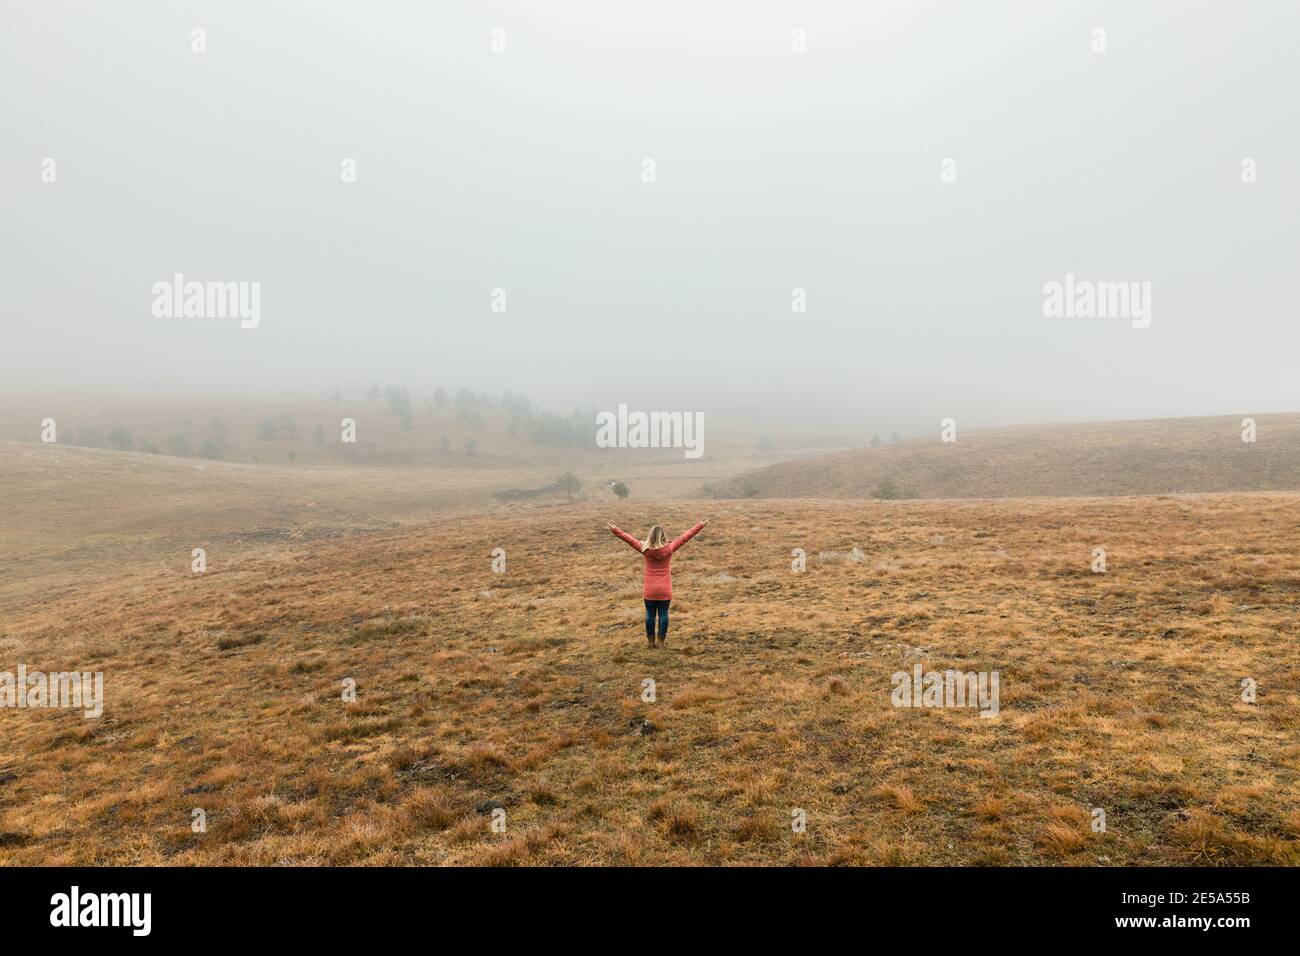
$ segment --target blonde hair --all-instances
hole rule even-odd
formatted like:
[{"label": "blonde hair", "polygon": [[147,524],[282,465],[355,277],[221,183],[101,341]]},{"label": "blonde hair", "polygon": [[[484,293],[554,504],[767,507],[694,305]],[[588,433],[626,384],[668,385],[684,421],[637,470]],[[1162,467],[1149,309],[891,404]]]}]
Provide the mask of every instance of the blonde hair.
[{"label": "blonde hair", "polygon": [[643,551],[659,548],[668,543],[666,535],[662,527],[656,524],[652,526],[647,534],[646,540],[642,548]]}]

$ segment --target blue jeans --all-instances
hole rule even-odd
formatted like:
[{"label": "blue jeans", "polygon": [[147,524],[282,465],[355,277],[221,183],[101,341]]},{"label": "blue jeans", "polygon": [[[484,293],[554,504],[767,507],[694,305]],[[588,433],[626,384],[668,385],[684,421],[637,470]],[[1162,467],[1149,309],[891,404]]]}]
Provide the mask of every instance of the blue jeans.
[{"label": "blue jeans", "polygon": [[655,634],[655,620],[657,614],[658,620],[658,638],[666,638],[669,622],[669,610],[670,600],[656,600],[644,599],[646,611],[646,633],[648,638],[653,638]]}]

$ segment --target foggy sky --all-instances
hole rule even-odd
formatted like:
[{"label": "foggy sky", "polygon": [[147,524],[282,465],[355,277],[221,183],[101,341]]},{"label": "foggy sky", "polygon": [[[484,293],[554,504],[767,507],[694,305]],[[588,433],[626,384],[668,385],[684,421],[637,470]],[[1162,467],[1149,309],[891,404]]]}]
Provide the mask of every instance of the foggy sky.
[{"label": "foggy sky", "polygon": [[[520,390],[555,406],[809,413],[849,421],[965,419],[986,424],[1300,410],[1300,327],[1292,291],[1300,250],[1298,5],[1287,3],[865,3],[89,3],[12,0],[0,36],[0,377],[12,388],[329,388],[343,381]],[[153,317],[151,286],[178,273],[195,280],[261,282],[261,324]],[[1069,273],[1086,280],[1151,282],[1152,321],[1044,318],[1042,286]],[[793,288],[806,289],[808,312],[790,312]],[[340,181],[344,158],[356,158],[357,183]],[[507,312],[490,311],[492,289],[506,289]],[[191,52],[193,28],[206,29],[207,53]],[[807,53],[792,53],[792,29],[806,29]],[[1244,157],[1257,161],[1258,182],[1241,182]],[[941,162],[956,159],[957,182],[940,182]],[[57,182],[40,182],[43,159],[55,159]],[[1105,29],[1107,52],[1091,52],[1095,27]],[[657,182],[642,182],[643,159],[655,160]],[[495,28],[504,30],[505,53],[491,52]]]}]

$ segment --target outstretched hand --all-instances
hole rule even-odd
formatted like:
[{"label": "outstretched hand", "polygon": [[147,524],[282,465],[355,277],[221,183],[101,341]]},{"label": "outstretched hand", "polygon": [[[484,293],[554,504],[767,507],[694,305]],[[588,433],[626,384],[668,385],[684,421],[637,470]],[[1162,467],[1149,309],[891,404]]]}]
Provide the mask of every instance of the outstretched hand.
[{"label": "outstretched hand", "polygon": [[614,525],[610,523],[607,523],[606,527],[610,532],[614,532],[616,529]]},{"label": "outstretched hand", "polygon": [[707,523],[708,525],[710,519],[707,518],[702,520],[701,521],[700,523],[702,527],[707,526]]}]

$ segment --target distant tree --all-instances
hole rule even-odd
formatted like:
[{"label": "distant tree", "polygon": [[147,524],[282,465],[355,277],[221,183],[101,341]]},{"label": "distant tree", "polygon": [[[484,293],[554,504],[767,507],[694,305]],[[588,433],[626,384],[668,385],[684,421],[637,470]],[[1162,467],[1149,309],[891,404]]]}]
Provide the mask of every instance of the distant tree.
[{"label": "distant tree", "polygon": [[117,450],[122,451],[131,450],[134,444],[131,434],[125,428],[117,427],[110,432],[108,437],[110,445]]},{"label": "distant tree", "polygon": [[287,456],[289,461],[291,465],[295,463],[297,457],[295,451],[289,451]]},{"label": "distant tree", "polygon": [[882,444],[882,440],[878,434],[873,434],[873,435],[870,441],[870,446],[874,448],[874,447],[878,447]]},{"label": "distant tree", "polygon": [[451,442],[445,434],[441,437],[440,446],[442,453],[447,454],[451,449]]},{"label": "distant tree", "polygon": [[269,418],[264,418],[259,424],[257,431],[257,436],[260,440],[267,441],[279,438],[280,431],[275,421]]},{"label": "distant tree", "polygon": [[477,448],[475,439],[471,437],[464,442],[464,451],[467,456],[475,456]]},{"label": "distant tree", "polygon": [[180,431],[173,431],[169,436],[166,442],[168,452],[172,455],[180,457],[188,457],[192,452],[191,442],[186,434]]},{"label": "distant tree", "polygon": [[630,492],[627,486],[624,482],[619,481],[614,483],[612,486],[613,493],[621,500],[625,499],[629,496]]},{"label": "distant tree", "polygon": [[403,430],[411,430],[411,397],[408,389],[402,388],[389,387],[385,394],[386,400],[390,408],[399,416]]},{"label": "distant tree", "polygon": [[556,485],[566,492],[569,499],[572,499],[581,489],[583,483],[571,470],[559,476],[556,480]]},{"label": "distant tree", "polygon": [[717,491],[711,483],[706,483],[701,488],[701,493],[715,499],[717,498]]},{"label": "distant tree", "polygon": [[515,418],[522,420],[526,420],[532,416],[533,412],[530,400],[522,394],[506,391],[503,396],[501,402],[502,407],[506,410]]},{"label": "distant tree", "polygon": [[276,424],[281,437],[292,439],[297,438],[297,427],[296,422],[288,413],[279,415]]},{"label": "distant tree", "polygon": [[372,383],[367,393],[367,398],[370,400],[378,400],[381,395],[379,387],[377,383]]},{"label": "distant tree", "polygon": [[463,388],[458,390],[456,398],[457,412],[459,419],[475,428],[481,427],[483,423],[483,417],[479,406],[488,407],[492,404],[490,396],[484,395],[477,395],[471,391]]},{"label": "distant tree", "polygon": [[439,407],[446,405],[448,401],[447,393],[443,387],[440,386],[436,388],[434,395],[434,401]]},{"label": "distant tree", "polygon": [[201,445],[200,454],[204,459],[219,460],[222,456],[222,447],[220,443],[214,439],[210,438],[204,440]]},{"label": "distant tree", "polygon": [[152,454],[157,455],[161,454],[161,450],[157,444],[150,440],[142,440],[140,446],[140,450],[148,454]]},{"label": "distant tree", "polygon": [[903,437],[900,431],[894,431],[891,435],[890,439],[891,443],[900,443],[903,441]]},{"label": "distant tree", "polygon": [[589,447],[594,442],[595,432],[595,415],[577,411],[567,418],[548,412],[524,419],[527,430],[534,441],[540,444],[573,447]]}]

